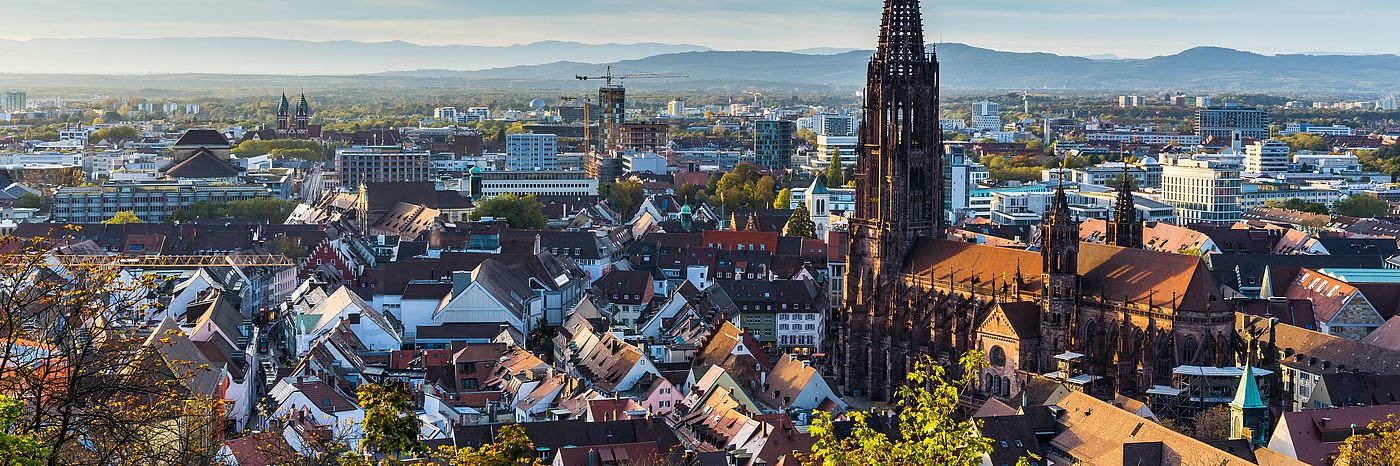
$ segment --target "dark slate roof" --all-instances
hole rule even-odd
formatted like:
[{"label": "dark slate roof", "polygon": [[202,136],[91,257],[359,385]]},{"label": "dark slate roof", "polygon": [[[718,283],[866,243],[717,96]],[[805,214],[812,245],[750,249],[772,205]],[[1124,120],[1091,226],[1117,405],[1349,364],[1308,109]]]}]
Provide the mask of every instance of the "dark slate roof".
[{"label": "dark slate roof", "polygon": [[1266,266],[1270,269],[1270,273],[1273,277],[1275,293],[1282,293],[1301,267],[1320,268],[1381,268],[1385,257],[1378,255],[1283,255],[1261,254],[1214,254],[1209,256],[1210,273],[1222,284],[1238,290],[1242,287],[1255,287],[1262,286],[1261,280]]},{"label": "dark slate roof", "polygon": [[501,233],[503,237],[527,238],[539,237],[541,248],[550,252],[558,251],[558,255],[568,257],[593,260],[602,258],[599,248],[599,243],[594,233],[587,231],[522,230],[507,230]]},{"label": "dark slate roof", "polygon": [[175,146],[229,147],[231,142],[221,133],[215,130],[209,129],[189,129],[176,141]]},{"label": "dark slate roof", "polygon": [[983,435],[992,440],[992,451],[988,453],[993,465],[1014,464],[1022,457],[1028,456],[1027,453],[1041,457],[1045,456],[1041,449],[1036,433],[1042,423],[1041,416],[1034,414],[996,416],[979,419],[982,423],[980,430]]},{"label": "dark slate roof", "polygon": [[1400,246],[1397,246],[1396,240],[1387,238],[1318,238],[1317,241],[1332,255],[1378,255],[1384,258],[1400,254]]},{"label": "dark slate roof", "polygon": [[805,280],[720,280],[715,283],[733,303],[740,306],[748,304],[771,305],[774,312],[780,312],[784,309],[781,304],[790,304],[788,309],[821,310],[820,294],[812,282]]},{"label": "dark slate roof", "polygon": [[[645,442],[656,442],[660,451],[669,451],[680,444],[674,432],[661,417],[613,421],[586,422],[579,420],[536,422],[519,424],[538,448],[557,449],[567,446],[581,447],[596,445],[623,444]],[[453,432],[457,446],[469,446],[476,447],[493,442],[500,430],[501,424],[481,424],[456,427]]]},{"label": "dark slate roof", "polygon": [[419,205],[434,209],[462,209],[470,206],[470,202],[457,191],[438,191],[434,182],[381,182],[365,183],[369,203],[368,210],[377,211],[390,210],[397,202]]},{"label": "dark slate roof", "polygon": [[167,169],[165,175],[171,178],[228,178],[238,176],[242,170],[219,157],[206,148],[199,148],[191,156]]},{"label": "dark slate roof", "polygon": [[492,323],[447,323],[436,326],[417,326],[417,339],[422,340],[459,340],[492,339],[501,333],[506,324]]}]

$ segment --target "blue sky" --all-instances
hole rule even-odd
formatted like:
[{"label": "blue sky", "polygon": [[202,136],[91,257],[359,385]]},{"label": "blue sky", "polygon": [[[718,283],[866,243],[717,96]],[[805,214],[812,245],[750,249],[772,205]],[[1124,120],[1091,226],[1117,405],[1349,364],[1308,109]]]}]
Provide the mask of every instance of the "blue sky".
[{"label": "blue sky", "polygon": [[[589,42],[656,42],[697,44],[719,49],[791,50],[813,47],[872,47],[881,7],[876,0],[193,0],[0,0],[0,13],[7,17],[0,38],[63,37],[128,37],[248,36],[316,40],[405,41],[430,45],[460,44],[501,45],[549,40]],[[1172,53],[1198,45],[1216,45],[1270,54],[1299,52],[1400,53],[1400,28],[1395,27],[1400,7],[1394,0],[1337,0],[1326,2],[1291,0],[924,0],[927,38],[1004,50],[1050,52],[1080,55],[1111,54],[1136,58]]]}]

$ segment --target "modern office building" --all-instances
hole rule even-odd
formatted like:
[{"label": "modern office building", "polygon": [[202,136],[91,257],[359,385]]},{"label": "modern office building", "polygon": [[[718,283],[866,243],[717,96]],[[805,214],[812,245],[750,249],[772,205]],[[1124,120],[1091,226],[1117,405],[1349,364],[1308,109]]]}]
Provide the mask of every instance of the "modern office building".
[{"label": "modern office building", "polygon": [[222,203],[235,200],[271,196],[271,192],[261,185],[200,184],[173,182],[147,182],[143,183],[108,183],[98,187],[68,187],[58,188],[53,197],[53,220],[58,222],[79,223],[97,223],[113,217],[118,212],[131,211],[144,222],[163,222],[171,220],[174,213],[197,202]]},{"label": "modern office building", "polygon": [[432,161],[431,153],[427,151],[408,151],[399,146],[364,146],[336,150],[335,169],[339,174],[342,187],[353,188],[367,182],[409,182],[430,181],[432,173]]},{"label": "modern office building", "polygon": [[1289,159],[1291,148],[1282,141],[1272,139],[1264,141],[1259,141],[1246,147],[1246,152],[1244,160],[1244,173],[1263,174],[1283,173],[1288,171]]},{"label": "modern office building", "polygon": [[944,155],[945,187],[944,208],[950,221],[955,223],[969,217],[973,216],[970,209],[972,189],[990,177],[987,167],[979,163],[971,161],[966,154],[967,143],[945,143]]},{"label": "modern office building", "polygon": [[857,157],[856,151],[859,138],[854,136],[843,137],[818,135],[816,152],[809,157],[807,169],[812,170],[826,170],[835,158],[839,155],[843,167],[854,168]]},{"label": "modern office building", "polygon": [[769,170],[782,170],[790,167],[795,147],[796,122],[787,120],[765,120],[755,122],[755,161],[757,165]]},{"label": "modern office building", "polygon": [[816,132],[818,135],[839,137],[851,137],[855,136],[856,126],[856,118],[852,115],[823,114],[815,116]]},{"label": "modern office building", "polygon": [[18,112],[23,111],[28,108],[27,93],[23,91],[7,91],[0,94],[0,111],[7,112]]},{"label": "modern office building", "polygon": [[512,171],[541,170],[557,170],[559,166],[557,158],[558,152],[557,136],[553,134],[512,134],[507,136],[507,145],[505,169]]},{"label": "modern office building", "polygon": [[1269,137],[1270,116],[1266,110],[1230,104],[1225,105],[1207,107],[1198,110],[1196,126],[1197,134],[1204,140],[1213,136],[1217,139],[1230,140],[1233,133],[1238,132],[1243,138],[1264,139]]},{"label": "modern office building", "polygon": [[599,187],[598,179],[589,176],[586,172],[553,170],[555,171],[487,171],[480,174],[482,182],[482,198],[488,198],[508,193],[519,195],[556,195],[579,196],[597,196]]},{"label": "modern office building", "polygon": [[1194,158],[1169,159],[1163,162],[1161,201],[1174,207],[1180,224],[1206,223],[1228,225],[1240,220],[1243,210],[1240,202],[1242,165],[1240,156],[1198,156]]},{"label": "modern office building", "polygon": [[1002,127],[1002,122],[999,113],[999,104],[988,101],[980,101],[973,104],[972,109],[972,123],[971,128],[981,130],[1000,130]]}]

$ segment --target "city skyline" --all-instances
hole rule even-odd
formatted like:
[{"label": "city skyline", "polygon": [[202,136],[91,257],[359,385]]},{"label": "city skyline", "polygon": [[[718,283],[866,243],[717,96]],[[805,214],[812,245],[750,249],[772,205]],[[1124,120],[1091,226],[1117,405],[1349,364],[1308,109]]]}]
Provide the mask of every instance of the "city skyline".
[{"label": "city skyline", "polygon": [[[541,1],[538,8],[522,9],[511,3],[434,0],[328,2],[324,0],[285,4],[263,0],[243,1],[235,14],[198,2],[80,0],[61,10],[40,2],[7,6],[21,22],[11,23],[0,39],[64,38],[255,37],[316,41],[407,42],[424,45],[468,45],[501,46],[547,41],[690,44],[721,50],[804,50],[814,48],[874,48],[868,31],[880,21],[862,0],[817,0],[805,2],[652,2],[631,0]],[[928,42],[957,42],[998,50],[1098,57],[1148,58],[1205,45],[1227,47],[1264,54],[1314,53],[1389,54],[1400,33],[1385,27],[1387,15],[1355,15],[1355,11],[1383,11],[1394,6],[1378,0],[1343,0],[1327,11],[1279,7],[1278,2],[1251,0],[1236,1],[1229,12],[1212,11],[1213,4],[1198,0],[1161,5],[1119,0],[1076,0],[1052,3],[1000,0],[970,4],[945,0],[924,4]],[[1339,26],[1319,35],[1260,34],[1261,28],[1242,25],[1314,24]],[[74,7],[88,13],[77,18],[70,14]]]}]

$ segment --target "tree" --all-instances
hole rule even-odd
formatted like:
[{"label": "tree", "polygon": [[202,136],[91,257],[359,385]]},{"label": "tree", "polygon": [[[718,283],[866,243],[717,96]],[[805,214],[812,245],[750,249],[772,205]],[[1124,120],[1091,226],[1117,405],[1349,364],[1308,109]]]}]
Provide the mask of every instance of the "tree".
[{"label": "tree", "polygon": [[773,209],[786,209],[791,208],[792,198],[792,193],[790,188],[784,188],[779,191],[772,205]]},{"label": "tree", "polygon": [[272,239],[272,242],[283,255],[294,260],[299,260],[308,256],[309,254],[307,247],[301,243],[300,239],[286,236],[277,236]]},{"label": "tree", "polygon": [[1330,152],[1331,148],[1324,137],[1316,134],[1302,133],[1279,137],[1278,139],[1288,144],[1293,151],[1300,151],[1304,150],[1318,152]]},{"label": "tree", "polygon": [[960,392],[975,383],[977,375],[986,361],[976,350],[962,355],[960,362],[961,376],[954,380],[947,379],[946,369],[927,357],[919,361],[907,377],[908,385],[899,388],[896,394],[899,416],[898,427],[902,437],[895,441],[872,428],[868,420],[869,414],[862,412],[850,413],[855,425],[847,438],[838,438],[830,413],[824,413],[815,419],[809,431],[815,440],[811,454],[803,457],[803,463],[811,466],[861,464],[890,465],[930,465],[973,466],[982,464],[982,456],[992,451],[992,440],[979,434],[976,421],[956,419]]},{"label": "tree", "polygon": [[547,226],[548,219],[543,212],[543,206],[534,195],[519,196],[507,193],[481,201],[471,214],[471,220],[480,220],[485,217],[489,217],[506,220],[512,228],[525,229],[541,229]]},{"label": "tree", "polygon": [[626,218],[630,218],[636,214],[645,198],[645,192],[641,182],[633,180],[629,180],[608,185],[606,198],[609,204]]},{"label": "tree", "polygon": [[272,140],[247,140],[232,149],[231,154],[243,157],[250,157],[270,154],[279,157],[294,158],[315,161],[323,161],[327,159],[327,149],[316,141],[291,139],[274,139]]},{"label": "tree", "polygon": [[1162,423],[1172,430],[1204,442],[1210,442],[1228,440],[1230,433],[1230,414],[1229,405],[1219,404],[1198,413],[1191,419],[1167,420]]},{"label": "tree", "polygon": [[1326,215],[1330,213],[1329,209],[1325,204],[1305,201],[1297,198],[1284,201],[1270,201],[1266,203],[1267,207],[1277,208],[1317,214]]},{"label": "tree", "polygon": [[1362,218],[1372,218],[1382,216],[1386,214],[1390,211],[1390,207],[1389,203],[1375,196],[1363,194],[1354,194],[1336,203],[1335,208],[1338,215]]},{"label": "tree", "polygon": [[412,458],[428,454],[428,450],[419,439],[419,420],[405,386],[395,383],[381,385],[373,383],[363,383],[357,390],[357,397],[366,414],[362,423],[364,436],[362,442],[367,452],[393,459]]},{"label": "tree", "polygon": [[1372,421],[1366,428],[1371,432],[1349,436],[1339,448],[1337,458],[1332,464],[1343,466],[1378,465],[1395,465],[1400,464],[1400,419],[1392,414],[1384,420]]},{"label": "tree", "polygon": [[37,466],[43,464],[42,459],[48,455],[44,445],[32,435],[26,434],[10,434],[23,414],[24,404],[19,400],[0,395],[0,464],[16,466]]},{"label": "tree", "polygon": [[172,216],[174,220],[183,222],[200,219],[231,218],[235,219],[258,220],[276,224],[282,223],[288,218],[298,205],[295,201],[271,197],[256,197],[258,198],[240,199],[224,202],[199,201],[191,204],[185,208],[176,211]]},{"label": "tree", "polygon": [[816,239],[815,223],[811,219],[811,213],[804,204],[799,204],[792,214],[784,229],[784,236]]},{"label": "tree", "polygon": [[828,187],[836,188],[844,186],[846,182],[844,163],[840,156],[839,150],[832,158],[829,166],[826,171],[826,182]]},{"label": "tree", "polygon": [[32,193],[27,193],[15,202],[14,207],[23,208],[35,208],[42,212],[47,212],[49,208],[48,204],[43,197]]},{"label": "tree", "polygon": [[103,224],[127,224],[142,223],[141,219],[137,217],[133,211],[119,211],[112,217],[101,222]]},{"label": "tree", "polygon": [[[194,345],[178,327],[150,335],[139,331],[150,318],[163,310],[152,292],[164,285],[152,275],[135,277],[103,264],[67,264],[60,273],[53,273],[52,252],[43,246],[45,238],[0,238],[8,254],[0,269],[0,383],[0,392],[24,405],[15,418],[13,408],[3,408],[5,420],[0,430],[8,436],[24,436],[39,441],[40,464],[90,466],[117,464],[170,465],[211,464],[221,442],[225,406],[210,387],[193,383],[198,375],[212,370],[206,365],[179,359],[165,349],[177,344]],[[34,358],[37,350],[45,357]]]},{"label": "tree", "polygon": [[98,129],[88,136],[88,141],[95,142],[108,141],[117,144],[124,142],[137,140],[140,136],[139,130],[126,126],[112,127]]},{"label": "tree", "polygon": [[478,448],[464,447],[460,448],[444,447],[439,451],[446,457],[446,463],[451,466],[543,466],[544,463],[540,461],[534,444],[521,426],[512,424],[501,427],[493,442]]}]

